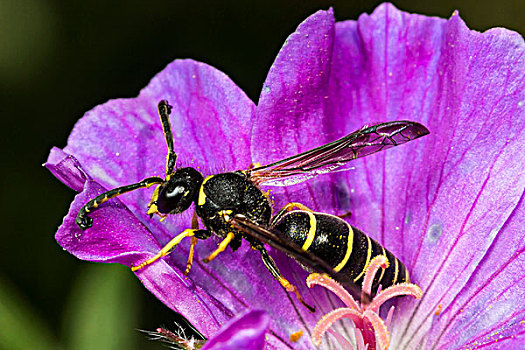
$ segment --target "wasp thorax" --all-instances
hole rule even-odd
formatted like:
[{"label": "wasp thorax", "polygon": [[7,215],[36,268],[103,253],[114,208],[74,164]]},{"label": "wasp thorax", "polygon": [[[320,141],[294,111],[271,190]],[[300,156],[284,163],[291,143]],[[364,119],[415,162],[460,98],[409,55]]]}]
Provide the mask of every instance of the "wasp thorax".
[{"label": "wasp thorax", "polygon": [[157,202],[158,212],[165,214],[173,214],[180,213],[186,210],[197,197],[199,188],[203,181],[203,176],[196,170],[190,167],[177,169],[170,177],[169,180],[162,184],[159,190]]}]

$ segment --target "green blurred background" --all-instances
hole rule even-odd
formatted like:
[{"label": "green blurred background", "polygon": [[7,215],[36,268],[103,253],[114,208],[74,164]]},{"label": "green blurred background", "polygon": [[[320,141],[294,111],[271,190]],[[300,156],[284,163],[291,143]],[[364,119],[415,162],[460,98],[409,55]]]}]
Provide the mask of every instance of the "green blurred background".
[{"label": "green blurred background", "polygon": [[[275,1],[118,1],[0,0],[0,109],[2,120],[2,200],[1,204],[2,228],[0,287],[0,349],[161,349],[165,346],[147,339],[138,329],[151,330],[162,325],[173,329],[176,316],[147,292],[130,271],[122,266],[99,265],[78,261],[58,246],[53,237],[75,194],[42,167],[52,146],[63,147],[74,124],[85,112],[111,98],[136,96],[154,75],[176,58],[192,58],[208,63],[226,73],[256,101],[267,72],[284,40],[304,18],[318,9],[334,6],[337,20],[356,19],[363,12],[370,13],[380,1]],[[402,10],[447,18],[457,9],[470,28],[482,31],[495,26],[502,26],[525,33],[524,1],[515,0],[487,1],[411,1],[395,1]]]}]

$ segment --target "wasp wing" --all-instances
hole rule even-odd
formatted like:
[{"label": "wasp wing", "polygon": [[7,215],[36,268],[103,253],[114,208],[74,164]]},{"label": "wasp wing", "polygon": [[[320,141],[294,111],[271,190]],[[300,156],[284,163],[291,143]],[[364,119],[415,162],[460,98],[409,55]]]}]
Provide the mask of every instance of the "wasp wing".
[{"label": "wasp wing", "polygon": [[[301,264],[314,272],[327,274],[346,287],[346,289],[355,296],[361,297],[362,291],[353,281],[351,277],[347,274],[337,272],[326,262],[310,252],[302,250],[301,247],[292,241],[280,236],[276,230],[253,222],[242,215],[238,214],[231,218],[230,223],[237,229],[245,234],[245,235],[270,246],[283,252]],[[366,304],[370,300],[370,296],[363,294],[363,300]]]},{"label": "wasp wing", "polygon": [[428,129],[421,124],[410,121],[393,121],[364,127],[340,139],[310,150],[265,166],[257,167],[247,171],[250,178],[254,183],[272,186],[287,186],[302,182],[320,174],[336,171],[344,171],[349,169],[347,163],[354,159],[363,157],[407,142],[428,134]]}]

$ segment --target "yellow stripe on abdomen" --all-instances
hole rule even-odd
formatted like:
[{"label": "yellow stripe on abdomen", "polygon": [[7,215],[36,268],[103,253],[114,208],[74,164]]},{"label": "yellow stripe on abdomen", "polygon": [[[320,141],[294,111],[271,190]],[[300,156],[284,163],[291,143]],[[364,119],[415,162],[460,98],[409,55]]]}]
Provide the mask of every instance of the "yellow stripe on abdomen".
[{"label": "yellow stripe on abdomen", "polygon": [[359,275],[355,278],[354,277],[354,282],[355,282],[361,278],[365,273],[369,265],[371,259],[372,247],[371,241],[369,237],[367,236],[366,235],[368,245],[367,252],[367,256],[366,261],[364,265],[363,269]]},{"label": "yellow stripe on abdomen", "polygon": [[303,251],[307,251],[311,245],[315,237],[317,229],[317,224],[316,219],[313,213],[309,212],[305,212],[308,214],[310,221],[310,225],[306,240],[303,245],[302,248]]},{"label": "yellow stripe on abdomen", "polygon": [[398,259],[394,257],[395,263],[395,268],[394,277],[392,281],[393,281],[392,283],[393,285],[397,283],[397,280],[399,272],[399,266]]},{"label": "yellow stripe on abdomen", "polygon": [[353,246],[354,233],[352,228],[347,222],[346,224],[348,228],[347,247],[345,255],[343,259],[334,269],[335,272],[338,272],[345,266],[348,261],[350,257],[352,252]]},{"label": "yellow stripe on abdomen", "polygon": [[[381,282],[387,268],[381,268],[381,273],[379,278],[377,282],[378,283],[380,283]],[[388,258],[384,247],[382,245],[381,247],[382,251],[382,255],[386,257],[388,262],[389,265],[390,263],[390,261],[389,263]]]}]

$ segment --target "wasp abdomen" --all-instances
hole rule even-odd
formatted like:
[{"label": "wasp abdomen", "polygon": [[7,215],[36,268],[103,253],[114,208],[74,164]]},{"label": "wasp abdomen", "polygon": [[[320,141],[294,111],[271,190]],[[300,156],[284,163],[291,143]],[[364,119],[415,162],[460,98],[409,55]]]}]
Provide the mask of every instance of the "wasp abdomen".
[{"label": "wasp abdomen", "polygon": [[274,226],[276,230],[300,246],[303,250],[311,252],[327,263],[337,272],[348,273],[356,284],[361,286],[366,268],[371,260],[377,255],[385,255],[390,263],[389,267],[378,274],[374,282],[372,291],[375,293],[380,283],[385,288],[397,283],[408,282],[408,274],[406,268],[396,257],[377,242],[339,217],[322,213],[303,211],[292,211],[283,216]]}]

